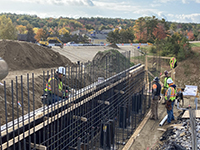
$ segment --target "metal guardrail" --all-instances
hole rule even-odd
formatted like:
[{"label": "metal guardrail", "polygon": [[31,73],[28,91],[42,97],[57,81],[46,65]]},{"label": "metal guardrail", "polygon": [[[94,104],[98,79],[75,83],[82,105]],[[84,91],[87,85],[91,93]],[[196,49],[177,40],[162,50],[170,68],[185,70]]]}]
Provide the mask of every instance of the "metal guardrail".
[{"label": "metal guardrail", "polygon": [[[107,46],[111,44],[70,44],[64,43],[64,46]],[[125,43],[123,44],[115,44],[118,46],[136,46],[143,45],[141,46],[148,45],[147,43]]]}]

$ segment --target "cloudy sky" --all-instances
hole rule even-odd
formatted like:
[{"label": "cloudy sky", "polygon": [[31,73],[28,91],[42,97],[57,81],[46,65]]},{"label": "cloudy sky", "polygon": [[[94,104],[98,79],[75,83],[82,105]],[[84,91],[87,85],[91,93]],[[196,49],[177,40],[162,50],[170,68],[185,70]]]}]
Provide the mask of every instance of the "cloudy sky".
[{"label": "cloudy sky", "polygon": [[42,18],[51,17],[57,18],[61,16],[64,17],[70,17],[74,18],[85,17],[102,17],[111,18],[136,19],[140,17],[149,16],[153,15],[160,19],[163,18],[168,21],[188,23],[200,23],[200,0],[0,0],[0,13],[4,12],[8,13],[25,14],[36,15]]}]

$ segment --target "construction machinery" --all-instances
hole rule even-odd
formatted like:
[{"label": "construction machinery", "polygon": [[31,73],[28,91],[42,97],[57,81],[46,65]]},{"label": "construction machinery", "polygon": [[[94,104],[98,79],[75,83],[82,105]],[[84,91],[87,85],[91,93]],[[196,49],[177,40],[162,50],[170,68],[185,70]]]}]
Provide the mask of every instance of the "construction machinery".
[{"label": "construction machinery", "polygon": [[8,66],[6,62],[0,57],[0,80],[4,79],[8,74]]},{"label": "construction machinery", "polygon": [[63,48],[63,43],[59,38],[55,37],[48,37],[46,41],[41,40],[40,42],[39,40],[39,45],[44,46],[50,48],[52,48],[52,46],[61,46],[59,47]]}]

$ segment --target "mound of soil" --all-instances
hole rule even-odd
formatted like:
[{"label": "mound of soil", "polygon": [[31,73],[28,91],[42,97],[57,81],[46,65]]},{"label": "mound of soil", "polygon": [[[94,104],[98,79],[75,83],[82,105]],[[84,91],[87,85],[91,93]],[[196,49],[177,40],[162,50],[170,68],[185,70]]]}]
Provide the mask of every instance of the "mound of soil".
[{"label": "mound of soil", "polygon": [[115,44],[112,44],[108,45],[108,47],[119,49],[121,49]]},{"label": "mound of soil", "polygon": [[199,68],[200,60],[200,56],[197,52],[193,57],[191,57],[184,61],[178,63],[178,65],[182,65],[179,67],[177,67],[176,72],[176,84],[180,87],[184,87],[186,85],[193,85],[198,86],[199,91],[200,89],[200,75],[199,77],[200,71],[200,66]]},{"label": "mound of soil", "polygon": [[72,65],[72,63],[69,59],[64,56],[60,55],[58,52],[54,52],[54,51],[48,48],[40,46],[36,44],[32,43],[18,41],[14,41],[2,40],[4,41],[0,41],[0,57],[2,57],[7,63],[10,71],[17,70],[31,70],[41,68],[46,68],[62,66],[68,65]]},{"label": "mound of soil", "polygon": [[[118,73],[127,68],[127,65],[129,68],[129,60],[121,53],[117,50],[113,49],[109,49],[111,50],[100,51],[95,55],[92,61],[89,65],[86,65],[86,69],[87,67],[91,67],[94,68],[95,72],[95,74],[92,74],[90,75],[94,77],[90,77],[96,79],[99,77],[102,77],[107,78],[108,76],[112,76],[114,74]],[[91,69],[87,69],[85,70],[89,70]]]}]

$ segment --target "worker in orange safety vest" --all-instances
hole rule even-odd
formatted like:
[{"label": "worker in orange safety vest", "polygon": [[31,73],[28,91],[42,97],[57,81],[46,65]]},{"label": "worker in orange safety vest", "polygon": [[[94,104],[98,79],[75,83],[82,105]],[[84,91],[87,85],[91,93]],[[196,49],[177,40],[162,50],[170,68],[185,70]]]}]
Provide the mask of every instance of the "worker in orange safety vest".
[{"label": "worker in orange safety vest", "polygon": [[152,90],[152,98],[151,105],[152,117],[149,119],[154,120],[158,120],[158,102],[160,98],[161,86],[159,83],[159,78],[157,77],[155,77],[153,81]]}]

